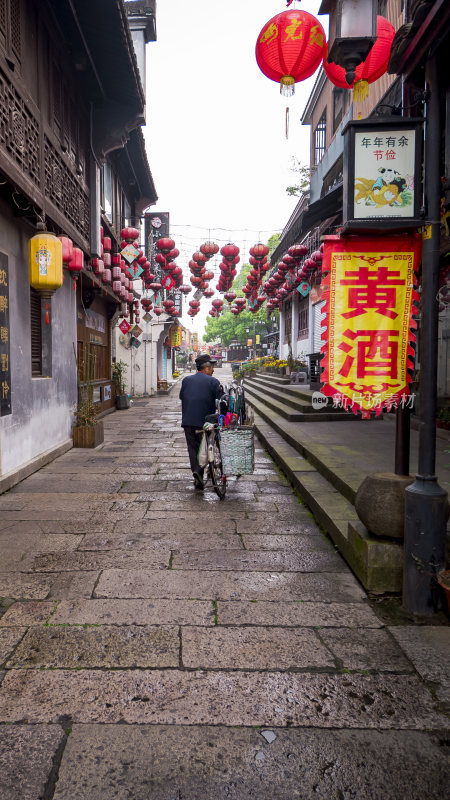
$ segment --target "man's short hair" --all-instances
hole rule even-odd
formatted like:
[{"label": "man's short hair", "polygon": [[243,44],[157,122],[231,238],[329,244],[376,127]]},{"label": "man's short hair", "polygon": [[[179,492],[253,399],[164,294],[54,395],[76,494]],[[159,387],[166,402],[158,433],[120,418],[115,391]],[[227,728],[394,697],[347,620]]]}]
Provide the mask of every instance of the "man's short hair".
[{"label": "man's short hair", "polygon": [[198,356],[195,360],[196,365],[198,370],[202,369],[209,364],[215,364],[216,360],[210,354],[206,353]]}]

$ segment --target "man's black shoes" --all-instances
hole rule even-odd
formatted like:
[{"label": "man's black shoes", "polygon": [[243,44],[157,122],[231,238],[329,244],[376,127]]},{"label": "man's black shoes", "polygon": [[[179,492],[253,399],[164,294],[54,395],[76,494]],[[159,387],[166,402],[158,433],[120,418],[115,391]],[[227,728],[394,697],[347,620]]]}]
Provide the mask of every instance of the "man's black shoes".
[{"label": "man's black shoes", "polygon": [[204,484],[203,477],[200,473],[196,472],[193,473],[194,480],[194,484],[196,489],[200,489],[200,490],[204,489]]}]

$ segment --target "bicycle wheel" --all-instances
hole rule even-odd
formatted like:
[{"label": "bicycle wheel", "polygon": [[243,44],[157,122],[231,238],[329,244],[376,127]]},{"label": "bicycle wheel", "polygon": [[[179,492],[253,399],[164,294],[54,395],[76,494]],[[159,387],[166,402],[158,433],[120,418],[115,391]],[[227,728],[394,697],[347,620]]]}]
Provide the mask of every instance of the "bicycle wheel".
[{"label": "bicycle wheel", "polygon": [[227,481],[226,477],[223,473],[223,468],[219,442],[219,434],[216,430],[213,435],[212,445],[213,449],[213,460],[209,462],[209,472],[214,490],[220,499],[224,499],[226,492],[226,485]]}]

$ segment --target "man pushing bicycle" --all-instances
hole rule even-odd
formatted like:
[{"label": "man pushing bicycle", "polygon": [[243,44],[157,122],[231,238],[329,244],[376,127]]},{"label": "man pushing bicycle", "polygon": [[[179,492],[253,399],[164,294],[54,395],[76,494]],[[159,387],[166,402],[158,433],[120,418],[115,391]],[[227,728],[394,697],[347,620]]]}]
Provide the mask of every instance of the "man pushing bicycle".
[{"label": "man pushing bicycle", "polygon": [[202,437],[202,429],[207,416],[216,412],[216,400],[220,399],[223,393],[223,389],[220,383],[213,375],[216,359],[206,353],[198,356],[195,360],[197,370],[195,374],[187,376],[183,379],[179,396],[182,402],[182,420],[181,424],[184,430],[190,462],[191,469],[193,474],[195,487],[199,489],[204,489],[203,473],[204,469],[198,464],[198,452]]}]

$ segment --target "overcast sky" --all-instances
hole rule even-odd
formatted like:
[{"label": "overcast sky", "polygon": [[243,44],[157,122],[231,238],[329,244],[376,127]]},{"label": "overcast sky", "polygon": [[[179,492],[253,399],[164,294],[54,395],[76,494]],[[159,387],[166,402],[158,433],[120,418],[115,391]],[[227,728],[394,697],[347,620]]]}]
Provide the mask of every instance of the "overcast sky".
[{"label": "overcast sky", "polygon": [[[188,261],[204,240],[211,239],[222,245],[231,240],[241,248],[241,261],[248,261],[248,249],[259,240],[266,242],[271,234],[282,230],[298,200],[287,196],[285,188],[297,181],[290,169],[291,156],[296,156],[305,164],[309,163],[309,127],[299,123],[316,76],[296,85],[293,98],[281,97],[277,83],[265,77],[255,61],[255,44],[260,30],[274,15],[287,9],[283,0],[157,0],[157,41],[147,45],[147,125],[144,129],[149,162],[159,200],[152,210],[170,212],[171,233],[181,254],[177,261],[186,278],[190,277]],[[321,0],[304,0],[292,4],[289,9],[305,10],[317,15]],[[206,313],[201,313],[193,321],[183,316],[183,324],[194,330],[202,330]],[[289,110],[289,139],[285,134],[286,106]],[[218,275],[219,256],[210,265]],[[328,16],[319,18],[327,32]],[[202,305],[207,313],[211,302],[204,299]]]}]

